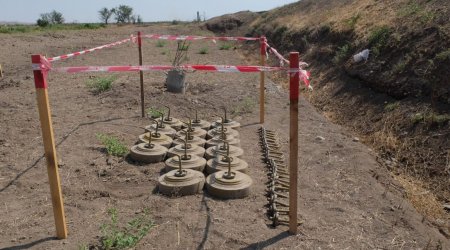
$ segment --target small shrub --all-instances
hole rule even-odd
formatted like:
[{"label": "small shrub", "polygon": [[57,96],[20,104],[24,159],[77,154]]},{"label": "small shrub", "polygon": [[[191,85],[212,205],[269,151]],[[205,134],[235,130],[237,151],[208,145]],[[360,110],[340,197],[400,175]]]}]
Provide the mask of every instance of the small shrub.
[{"label": "small shrub", "polygon": [[180,50],[183,51],[188,51],[190,46],[190,43],[186,44],[182,44],[184,45],[180,46]]},{"label": "small shrub", "polygon": [[228,50],[233,47],[232,45],[228,43],[225,43],[219,46],[219,50]]},{"label": "small shrub", "polygon": [[415,123],[414,124],[424,121],[424,115],[421,113],[417,113],[411,116],[411,122]]},{"label": "small shrub", "polygon": [[111,76],[107,77],[96,77],[88,81],[86,84],[93,92],[97,94],[102,92],[110,90],[112,87],[113,82],[116,80],[116,76]]},{"label": "small shrub", "polygon": [[116,137],[103,134],[97,134],[96,136],[106,148],[108,155],[110,155],[114,156],[121,157],[125,156],[128,152],[128,147],[127,147],[117,138]]},{"label": "small shrub", "polygon": [[166,43],[166,41],[162,40],[158,40],[156,43],[156,47],[165,47]]},{"label": "small shrub", "polygon": [[412,59],[412,57],[408,55],[403,58],[403,59],[399,61],[394,65],[392,69],[393,73],[399,73],[403,72],[406,68],[406,67],[410,62]]},{"label": "small shrub", "polygon": [[370,46],[372,47],[372,51],[375,56],[378,56],[380,53],[382,48],[384,48],[387,44],[389,38],[391,34],[391,30],[389,27],[385,26],[381,26],[376,28],[370,33],[368,41]]},{"label": "small shrub", "polygon": [[146,110],[146,111],[149,117],[150,116],[152,118],[157,118],[161,117],[161,113],[165,110],[161,109],[159,109],[151,107]]},{"label": "small shrub", "polygon": [[147,235],[151,228],[155,226],[149,215],[148,211],[144,209],[144,213],[133,219],[126,224],[126,226],[119,226],[117,211],[114,207],[108,210],[108,213],[111,217],[111,222],[103,224],[101,227],[101,231],[103,235],[101,239],[102,249],[128,249],[134,247],[141,239]]},{"label": "small shrub", "polygon": [[174,20],[170,23],[173,25],[177,25],[181,22],[178,20]]},{"label": "small shrub", "polygon": [[448,49],[443,51],[437,54],[436,53],[435,59],[439,61],[445,61],[446,59],[450,59],[450,48]]},{"label": "small shrub", "polygon": [[399,102],[394,102],[392,103],[386,104],[386,106],[384,108],[385,111],[392,111],[398,108],[399,106]]},{"label": "small shrub", "polygon": [[208,54],[208,48],[206,47],[204,47],[199,50],[199,54]]},{"label": "small shrub", "polygon": [[345,46],[339,47],[333,59],[332,60],[334,64],[338,64],[342,62],[348,55],[349,54],[350,46],[351,45],[347,44]]},{"label": "small shrub", "polygon": [[355,14],[357,15],[354,15],[350,18],[346,20],[346,23],[350,29],[354,29],[357,22],[360,19],[361,15],[359,14]]}]

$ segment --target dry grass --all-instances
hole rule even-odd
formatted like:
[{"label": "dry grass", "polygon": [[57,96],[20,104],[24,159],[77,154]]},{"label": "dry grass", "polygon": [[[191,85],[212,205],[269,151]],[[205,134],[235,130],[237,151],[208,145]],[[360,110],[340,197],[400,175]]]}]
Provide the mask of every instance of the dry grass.
[{"label": "dry grass", "polygon": [[436,196],[431,191],[426,188],[425,184],[421,181],[405,175],[394,175],[394,179],[398,181],[402,185],[406,192],[407,198],[416,209],[420,213],[430,219],[436,220],[439,219],[450,219],[444,210],[442,204],[438,200]]}]

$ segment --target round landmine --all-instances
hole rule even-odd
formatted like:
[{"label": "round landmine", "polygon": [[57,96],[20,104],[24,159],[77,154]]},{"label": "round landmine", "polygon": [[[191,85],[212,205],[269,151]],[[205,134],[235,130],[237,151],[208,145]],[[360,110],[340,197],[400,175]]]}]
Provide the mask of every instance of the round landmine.
[{"label": "round landmine", "polygon": [[[158,182],[158,188],[160,193],[171,196],[177,196],[190,195],[198,193],[202,190],[205,182],[205,178],[203,173],[190,169],[182,169],[182,161],[183,160],[179,159],[178,169],[170,171],[167,173],[159,177]],[[181,156],[176,156],[179,158]]]},{"label": "round landmine", "polygon": [[183,124],[179,119],[171,117],[170,115],[171,111],[170,107],[166,106],[164,106],[168,109],[167,116],[168,117],[164,117],[164,115],[162,112],[161,118],[158,119],[160,122],[162,118],[162,121],[163,123],[169,125],[169,126],[177,131],[181,130],[183,128]]},{"label": "round landmine", "polygon": [[195,118],[192,122],[191,126],[194,127],[198,128],[198,127],[207,131],[210,129],[211,125],[210,123],[204,120],[198,119],[198,113],[196,109],[195,112]]},{"label": "round landmine", "polygon": [[232,171],[238,171],[244,173],[246,173],[248,168],[248,164],[243,160],[242,159],[224,156],[223,157],[219,156],[216,157],[207,161],[206,170],[207,173],[210,174],[220,171],[226,170],[230,167]]},{"label": "round landmine", "polygon": [[[166,117],[164,118],[163,119],[163,124],[167,125],[176,130],[177,131],[181,130],[182,129],[184,125],[179,119],[172,117]],[[160,118],[156,120],[160,121],[162,119]]]},{"label": "round landmine", "polygon": [[[154,144],[158,144],[164,147],[169,148],[171,147],[173,140],[172,138],[164,134],[158,133],[153,132],[152,134],[151,143]],[[150,133],[152,132],[149,132],[139,135],[139,142],[142,143],[148,143],[149,141]]]},{"label": "round landmine", "polygon": [[146,163],[151,163],[162,162],[165,158],[168,151],[166,147],[156,144],[152,142],[151,144],[145,143],[141,143],[133,146],[130,150],[130,157],[136,161]]},{"label": "round landmine", "polygon": [[[205,159],[209,160],[214,158],[220,154],[225,155],[223,154],[227,154],[227,152],[229,152],[229,156],[236,158],[238,157],[242,157],[243,153],[244,153],[243,149],[240,148],[235,146],[229,145],[231,146],[227,146],[223,144],[217,144],[217,145],[207,148],[204,155]],[[226,148],[229,147],[229,149]]]},{"label": "round landmine", "polygon": [[[223,123],[223,126],[227,128],[235,129],[239,129],[240,127],[240,123],[236,121],[229,119],[225,119]],[[222,125],[222,121],[220,120],[218,120],[212,123],[212,128],[220,127]]]},{"label": "round landmine", "polygon": [[[200,147],[204,147],[206,141],[205,140],[205,139],[200,138],[196,136],[190,136],[187,141],[187,143],[196,145]],[[184,140],[179,138],[178,138],[174,140],[173,141],[173,145],[175,146],[184,144]]]},{"label": "round landmine", "polygon": [[240,147],[240,140],[236,138],[232,137],[225,136],[225,138],[221,136],[216,136],[211,139],[206,141],[206,148],[207,148],[218,145],[224,142],[226,142],[230,145],[238,147]]},{"label": "round landmine", "polygon": [[171,157],[165,161],[165,171],[167,172],[178,168],[180,163],[180,159],[181,159],[181,163],[184,169],[190,169],[202,172],[204,169],[206,164],[206,160],[196,155],[184,155],[180,157],[177,155],[173,157]]},{"label": "round landmine", "polygon": [[208,131],[210,129],[211,125],[212,124],[204,120],[193,120],[192,123],[192,127],[196,128],[200,128],[206,131]]},{"label": "round landmine", "polygon": [[[221,135],[222,135],[222,127],[217,127],[213,129],[212,129],[207,132],[206,138],[209,139],[210,139],[216,136]],[[224,127],[224,131],[225,135],[230,136],[237,138],[239,138],[239,132],[233,129]]]},{"label": "round landmine", "polygon": [[203,139],[205,139],[206,135],[207,135],[207,131],[200,128],[191,127],[191,129],[188,128],[184,130],[182,130],[178,131],[176,135],[180,137],[185,137],[186,133],[186,130],[188,129],[189,129],[189,131],[190,135],[199,137]]},{"label": "round landmine", "polygon": [[153,124],[145,127],[146,130],[159,133],[164,134],[172,138],[174,138],[176,134],[177,131],[169,126],[161,123],[157,124]]},{"label": "round landmine", "polygon": [[206,188],[209,194],[215,197],[224,199],[243,198],[249,195],[250,191],[250,187],[252,184],[252,179],[247,175],[238,171],[220,171],[214,173],[210,175],[206,178]]},{"label": "round landmine", "polygon": [[182,145],[178,145],[169,149],[168,152],[167,156],[170,157],[174,156],[175,155],[182,155],[186,153],[186,154],[191,155],[196,155],[200,157],[203,157],[205,153],[206,150],[204,148],[194,144],[187,144],[185,147],[185,144],[180,144]]}]

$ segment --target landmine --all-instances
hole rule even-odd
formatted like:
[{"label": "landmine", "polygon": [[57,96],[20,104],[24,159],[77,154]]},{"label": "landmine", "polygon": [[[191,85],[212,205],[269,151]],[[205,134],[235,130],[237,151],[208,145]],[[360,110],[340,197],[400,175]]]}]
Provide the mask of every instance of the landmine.
[{"label": "landmine", "polygon": [[148,163],[155,163],[160,162],[164,160],[168,151],[169,150],[165,147],[160,145],[152,143],[152,135],[153,134],[149,133],[148,143],[141,143],[137,145],[132,146],[130,150],[130,157],[135,160],[139,162]]},{"label": "landmine", "polygon": [[252,184],[252,179],[247,175],[238,171],[231,171],[231,162],[228,162],[228,170],[223,171],[219,171],[209,175],[206,179],[206,188],[209,194],[218,198],[226,199],[241,198],[248,196],[250,192],[250,188]]},{"label": "landmine", "polygon": [[[158,130],[160,132],[158,133],[164,134],[172,138],[174,138],[176,134],[177,131],[169,126],[167,124],[167,126],[163,123],[163,119],[154,120],[156,121],[156,124],[152,124],[148,126],[147,126],[144,128],[150,131],[154,131]],[[162,112],[162,117],[164,117],[164,115]]]},{"label": "landmine", "polygon": [[224,130],[224,132],[227,136],[231,136],[235,138],[239,138],[239,132],[236,130],[229,128],[228,128],[221,126],[222,127],[217,127],[208,131],[206,137],[206,139],[210,139],[214,137],[222,134],[222,130]]},{"label": "landmine", "polygon": [[206,150],[202,147],[197,146],[199,145],[191,144],[187,143],[185,139],[185,143],[183,144],[178,145],[169,149],[168,153],[168,157],[172,157],[172,156],[184,154],[195,155],[202,157],[204,156]]},{"label": "landmine", "polygon": [[187,131],[189,131],[190,135],[199,137],[200,138],[205,139],[207,132],[207,131],[200,128],[198,128],[192,127],[192,124],[190,118],[189,121],[187,124],[188,127],[184,130],[181,130],[177,132],[177,136],[184,137]]},{"label": "landmine", "polygon": [[195,110],[195,118],[192,122],[192,127],[199,128],[204,129],[202,130],[208,131],[210,129],[211,125],[210,123],[204,120],[198,119],[197,110]]},{"label": "landmine", "polygon": [[228,144],[233,146],[240,147],[240,140],[231,136],[226,136],[223,132],[222,135],[219,135],[207,141],[206,142],[206,148],[207,148],[218,145],[223,142],[227,142]]},{"label": "landmine", "polygon": [[162,114],[161,118],[157,119],[158,121],[161,120],[164,124],[169,125],[169,126],[177,131],[181,130],[183,128],[183,124],[180,120],[176,118],[170,117],[170,111],[171,113],[170,107],[166,106],[165,106],[168,110],[167,117],[164,118],[164,114]]},{"label": "landmine", "polygon": [[[176,169],[177,169],[178,166],[180,161],[181,161],[185,169],[191,169],[196,170],[202,172],[204,169],[206,164],[206,160],[203,158],[196,155],[187,154],[187,150],[185,150],[183,155],[179,158],[178,155],[171,157],[165,161],[165,168],[166,172]],[[180,139],[184,142],[184,146],[188,143],[184,140]]]},{"label": "landmine", "polygon": [[188,130],[186,134],[185,133],[185,138],[184,140],[182,139],[179,137],[173,141],[174,146],[180,145],[184,144],[184,141],[185,141],[190,144],[199,146],[200,147],[204,147],[206,141],[203,139],[196,136],[192,136]]},{"label": "landmine", "polygon": [[177,154],[178,160],[178,169],[173,170],[159,177],[158,182],[158,186],[159,192],[165,195],[172,196],[177,196],[192,195],[200,192],[203,188],[205,181],[205,177],[201,172],[190,169],[182,169],[182,161],[181,157]]},{"label": "landmine", "polygon": [[224,127],[234,129],[239,129],[240,127],[240,123],[238,122],[227,118],[227,112],[226,107],[222,107],[224,111],[224,118],[221,119],[223,120],[218,120],[214,122],[213,122],[211,127],[214,128],[221,126],[221,123]]},{"label": "landmine", "polygon": [[216,172],[225,170],[230,166],[233,171],[238,171],[244,173],[246,173],[248,169],[248,165],[245,161],[241,159],[223,155],[223,157],[218,156],[214,158],[207,161],[206,170],[207,174],[211,174]]},{"label": "landmine", "polygon": [[172,146],[173,139],[170,137],[164,134],[159,133],[158,130],[158,126],[156,126],[155,132],[148,131],[146,128],[146,132],[143,134],[139,135],[139,142],[142,143],[149,143],[149,139],[151,135],[152,138],[152,143],[154,144],[158,144],[167,148],[170,148],[171,144]]},{"label": "landmine", "polygon": [[220,153],[225,154],[226,154],[228,150],[230,156],[235,158],[240,157],[242,156],[244,152],[241,148],[235,146],[229,145],[226,141],[225,143],[224,141],[222,145],[218,144],[214,146],[207,148],[204,156],[206,160],[212,159],[219,155]]}]

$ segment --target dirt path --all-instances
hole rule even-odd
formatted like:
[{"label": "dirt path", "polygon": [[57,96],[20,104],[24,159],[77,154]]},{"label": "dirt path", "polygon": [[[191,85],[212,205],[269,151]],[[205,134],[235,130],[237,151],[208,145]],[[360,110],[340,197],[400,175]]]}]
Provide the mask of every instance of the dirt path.
[{"label": "dirt path", "polygon": [[[54,240],[54,225],[39,123],[35,103],[35,93],[29,61],[30,54],[40,52],[50,55],[57,55],[118,40],[139,29],[124,27],[94,31],[78,31],[16,35],[0,35],[0,60],[6,76],[0,81],[0,247],[44,249],[74,249],[86,245],[99,245],[100,225],[108,221],[107,209],[114,207],[119,211],[119,220],[125,222],[145,208],[149,208],[157,226],[138,244],[137,249],[259,249],[263,248],[290,249],[417,249],[441,245],[443,250],[450,247],[449,241],[423,219],[402,196],[400,189],[384,169],[379,166],[371,152],[341,128],[330,123],[302,98],[300,102],[300,127],[299,214],[304,223],[300,228],[301,234],[292,237],[286,233],[287,227],[270,228],[265,213],[264,184],[267,180],[258,142],[257,106],[250,100],[257,100],[258,74],[219,74],[196,72],[187,76],[191,86],[188,94],[181,96],[163,92],[164,75],[160,73],[145,73],[147,106],[171,105],[173,115],[180,118],[193,115],[193,109],[197,108],[208,120],[220,112],[220,106],[225,105],[236,112],[244,107],[253,110],[235,117],[244,125],[240,129],[242,144],[254,183],[252,193],[248,198],[237,200],[217,200],[205,194],[178,198],[167,198],[153,192],[163,164],[139,165],[107,158],[95,137],[95,133],[108,133],[121,137],[128,146],[132,146],[148,121],[139,118],[138,73],[119,74],[112,90],[99,95],[92,95],[84,84],[90,77],[98,74],[50,74],[50,96],[60,168],[69,235],[67,240]],[[129,44],[62,62],[58,65],[124,65],[137,63],[137,48]],[[268,99],[267,128],[278,131],[287,146],[288,134],[287,94],[268,80],[267,91]],[[243,64],[243,59],[236,50],[222,51],[211,43],[194,43],[190,55],[190,63]],[[173,51],[174,44],[168,44],[163,48],[157,48],[154,41],[145,41],[144,61],[148,64],[169,64],[167,51]],[[152,26],[139,28],[142,32],[182,34],[204,32],[180,25],[161,27]],[[208,47],[208,55],[197,54],[201,47]]]}]

